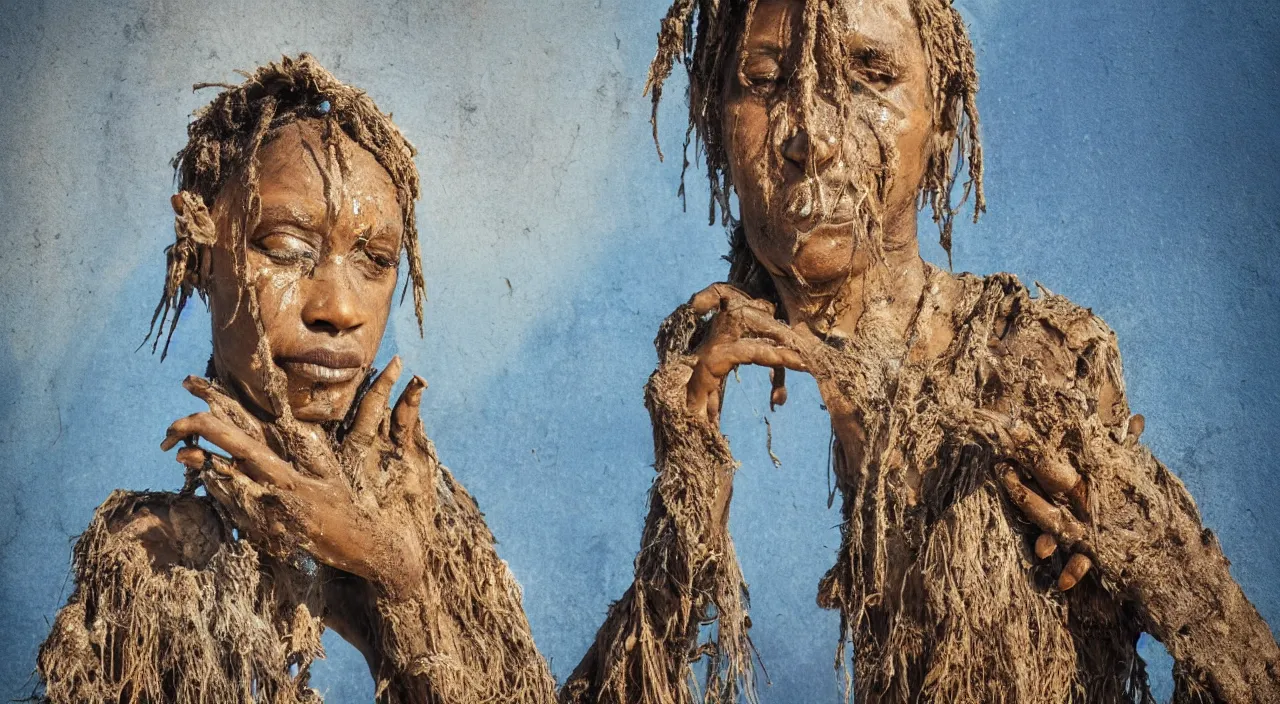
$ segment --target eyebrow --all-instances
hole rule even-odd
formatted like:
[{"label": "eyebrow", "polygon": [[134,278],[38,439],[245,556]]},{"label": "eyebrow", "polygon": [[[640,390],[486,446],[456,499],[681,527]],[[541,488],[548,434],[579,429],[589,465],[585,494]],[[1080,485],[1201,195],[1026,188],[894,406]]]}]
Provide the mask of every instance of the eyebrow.
[{"label": "eyebrow", "polygon": [[271,221],[282,222],[290,222],[308,229],[315,229],[319,223],[323,221],[323,217],[317,218],[310,209],[296,205],[288,205],[279,204],[275,205],[264,205],[261,210],[259,222]]}]

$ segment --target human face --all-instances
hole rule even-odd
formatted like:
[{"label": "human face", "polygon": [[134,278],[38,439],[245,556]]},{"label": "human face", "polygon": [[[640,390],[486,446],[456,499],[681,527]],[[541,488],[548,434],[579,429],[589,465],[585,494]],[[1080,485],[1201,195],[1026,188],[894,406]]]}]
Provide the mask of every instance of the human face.
[{"label": "human face", "polygon": [[[294,418],[311,423],[343,419],[372,364],[384,332],[397,279],[397,266],[403,231],[402,213],[391,178],[372,155],[339,131],[335,146],[344,154],[347,168],[339,168],[337,155],[330,156],[315,122],[300,122],[289,125],[258,151],[261,219],[248,235],[245,256],[248,285],[256,295],[261,335],[250,311],[249,295],[234,267],[240,245],[232,224],[242,222],[246,201],[241,179],[233,179],[216,198],[213,213],[218,235],[205,279],[212,314],[214,359],[219,374],[234,383],[241,395],[271,417],[283,413],[267,391],[272,377],[282,380]],[[258,360],[259,342],[265,342],[265,365]]]},{"label": "human face", "polygon": [[[836,0],[838,47],[815,48],[819,81],[807,106],[800,90],[797,72],[802,53],[804,1],[800,0],[760,0],[751,22],[739,38],[746,55],[740,65],[735,52],[725,63],[722,128],[731,177],[738,193],[748,245],[786,298],[831,288],[869,266],[875,249],[915,248],[916,198],[925,173],[934,126],[927,56],[908,0]],[[821,86],[837,71],[846,70],[850,91],[842,100]],[[805,108],[811,117],[807,125],[799,118]]]}]

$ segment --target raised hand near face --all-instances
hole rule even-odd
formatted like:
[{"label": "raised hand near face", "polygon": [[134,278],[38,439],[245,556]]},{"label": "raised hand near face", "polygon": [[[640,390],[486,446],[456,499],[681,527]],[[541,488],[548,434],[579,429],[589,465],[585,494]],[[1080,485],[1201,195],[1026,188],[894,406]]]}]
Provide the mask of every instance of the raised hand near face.
[{"label": "raised hand near face", "polygon": [[[360,576],[394,594],[409,594],[421,584],[423,559],[416,534],[381,503],[388,498],[431,496],[421,489],[433,469],[419,417],[419,405],[426,383],[417,377],[410,381],[392,411],[386,403],[402,368],[395,357],[362,398],[351,427],[337,447],[325,432],[293,422],[263,423],[246,411],[239,401],[205,379],[189,376],[183,387],[209,404],[209,410],[180,419],[170,426],[161,447],[167,451],[185,439],[189,444],[178,451],[177,460],[198,474],[209,493],[230,512],[237,526],[257,545],[280,557],[302,549],[324,564]],[[225,452],[225,456],[194,445],[201,438]]]},{"label": "raised hand near face", "polygon": [[772,389],[770,401],[772,407],[786,402],[785,370],[810,371],[805,353],[819,343],[807,330],[794,330],[776,318],[773,303],[753,298],[731,284],[717,283],[695,294],[688,304],[699,317],[713,314],[707,331],[693,352],[696,362],[688,386],[688,409],[697,416],[718,426],[724,380],[739,365],[752,364],[771,368]]}]

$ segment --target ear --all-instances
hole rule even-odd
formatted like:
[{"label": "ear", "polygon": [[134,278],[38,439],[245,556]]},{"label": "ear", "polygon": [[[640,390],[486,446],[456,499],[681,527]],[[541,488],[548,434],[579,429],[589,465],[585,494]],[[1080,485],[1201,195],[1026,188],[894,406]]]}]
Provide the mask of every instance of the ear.
[{"label": "ear", "polygon": [[206,205],[201,197],[187,190],[183,190],[173,195],[170,200],[175,216],[174,224],[177,248],[185,250],[188,254],[184,282],[203,292],[203,285],[208,279],[210,259],[206,250],[216,242],[216,226]]}]

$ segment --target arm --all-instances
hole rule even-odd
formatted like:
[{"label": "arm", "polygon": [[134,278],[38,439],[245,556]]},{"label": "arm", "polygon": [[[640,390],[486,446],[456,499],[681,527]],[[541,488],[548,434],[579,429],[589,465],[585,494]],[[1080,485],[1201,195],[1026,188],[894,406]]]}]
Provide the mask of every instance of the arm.
[{"label": "arm", "polygon": [[520,587],[494,549],[494,541],[474,500],[435,458],[434,448],[421,436],[422,445],[429,469],[420,495],[407,501],[396,520],[403,520],[416,527],[426,568],[419,586],[409,593],[395,593],[376,584],[368,585],[373,607],[367,611],[377,666],[373,669],[382,702],[458,702],[500,701],[515,704],[548,704],[554,701],[554,683],[546,663],[536,647],[521,601]]},{"label": "arm", "polygon": [[[1146,630],[1162,642],[1176,661],[1177,688],[1192,701],[1243,703],[1280,701],[1280,652],[1271,631],[1230,574],[1229,563],[1213,533],[1204,527],[1195,504],[1183,484],[1137,440],[1143,423],[1140,416],[1129,417],[1115,335],[1096,318],[1087,314],[1060,326],[1058,350],[1073,351],[1064,367],[1075,371],[1056,373],[1050,363],[1040,383],[1027,387],[1035,408],[1055,410],[1032,419],[1035,439],[1020,453],[1021,463],[1058,504],[1049,503],[1013,477],[1005,476],[1011,500],[1062,545],[1092,558],[1103,578],[1104,585],[1138,607]],[[1088,493],[1067,500],[1077,469]],[[1010,344],[1016,357],[1019,343],[1016,336]],[[1061,504],[1076,505],[1074,513]],[[1028,344],[1025,355],[1036,354]],[[1042,337],[1036,345],[1046,348]]]},{"label": "arm", "polygon": [[418,415],[424,381],[412,379],[391,412],[386,403],[400,367],[396,359],[370,388],[335,452],[331,438],[300,432],[284,419],[267,429],[277,435],[280,453],[252,433],[254,424],[235,400],[206,382],[188,379],[188,388],[210,404],[210,412],[180,420],[171,429],[166,445],[195,434],[229,452],[231,460],[194,446],[179,450],[179,460],[200,473],[207,487],[255,543],[281,556],[303,550],[327,567],[322,573],[327,621],[363,652],[377,682],[377,698],[381,702],[546,704],[554,700],[554,682],[533,641],[521,603],[520,588],[495,550],[493,539],[474,500],[439,462]]},{"label": "arm", "polygon": [[[656,341],[661,363],[646,385],[645,400],[652,419],[657,477],[650,492],[650,507],[635,565],[635,582],[613,606],[588,651],[560,692],[564,704],[686,704],[693,701],[691,664],[704,655],[708,660],[705,701],[735,702],[737,693],[751,686],[752,668],[746,609],[746,587],[736,560],[727,525],[732,476],[736,467],[727,442],[705,413],[694,413],[688,406],[689,385],[698,364],[688,353],[701,316],[686,304],[665,321]],[[707,642],[697,645],[702,625],[718,624]]]}]

